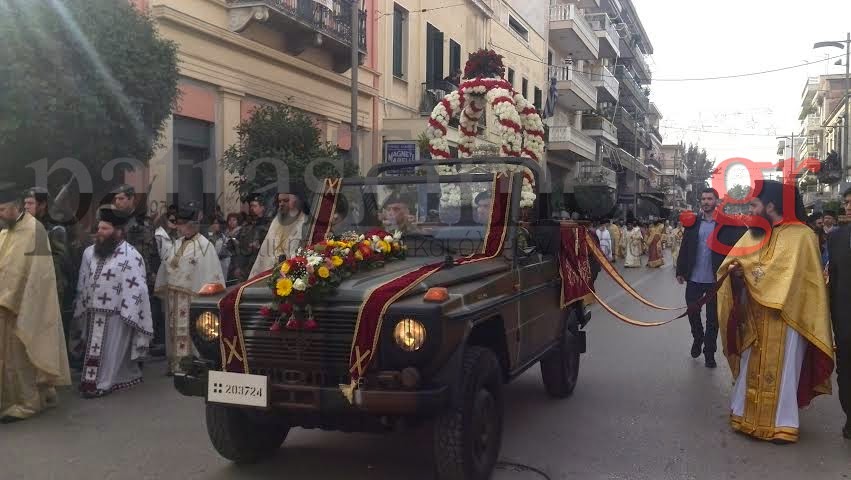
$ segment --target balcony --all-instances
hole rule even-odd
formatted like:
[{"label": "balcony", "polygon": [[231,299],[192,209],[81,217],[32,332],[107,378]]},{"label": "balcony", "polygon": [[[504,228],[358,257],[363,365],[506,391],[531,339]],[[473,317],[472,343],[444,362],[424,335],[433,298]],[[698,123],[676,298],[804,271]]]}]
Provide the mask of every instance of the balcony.
[{"label": "balcony", "polygon": [[617,188],[617,176],[616,172],[608,168],[593,162],[581,162],[578,166],[578,170],[576,180],[576,185],[603,186],[613,188]]},{"label": "balcony", "polygon": [[[226,0],[229,11],[229,26],[231,31],[239,33],[249,33],[253,24],[263,24],[283,36],[286,51],[293,55],[300,55],[310,46],[323,48],[331,52],[333,59],[333,70],[341,74],[351,68],[351,47],[352,43],[351,18],[352,0],[327,0],[321,3],[310,0]],[[361,10],[358,44],[362,59],[366,54],[366,12]],[[323,3],[330,3],[333,8],[329,9]]]},{"label": "balcony", "polygon": [[629,170],[634,172],[642,178],[649,178],[649,170],[641,161],[625,150],[619,147],[616,151],[617,158],[621,166]]},{"label": "balcony", "polygon": [[569,125],[556,125],[549,127],[548,142],[548,151],[552,155],[548,157],[558,163],[558,159],[574,162],[586,160],[594,160],[596,153],[596,144],[594,140],[579,130]]},{"label": "balcony", "polygon": [[597,107],[597,93],[596,89],[592,84],[587,74],[574,70],[573,66],[569,65],[567,66],[550,66],[549,73],[551,78],[555,78],[557,82],[557,88],[559,92],[559,103],[568,109],[574,111],[591,110]]},{"label": "balcony", "polygon": [[550,7],[550,43],[562,52],[569,53],[574,59],[589,60],[599,59],[599,40],[583,14],[581,9],[575,4],[555,5]]},{"label": "balcony", "polygon": [[811,114],[806,117],[805,124],[807,132],[819,131],[823,130],[823,127],[820,116],[817,114]]},{"label": "balcony", "polygon": [[[617,66],[616,71],[616,76],[620,83],[621,84],[620,93],[622,97],[631,97],[635,105],[639,108],[645,111],[649,108],[649,101],[644,91],[635,80],[631,72],[626,68],[622,66]],[[630,95],[623,95],[627,93]]]},{"label": "balcony", "polygon": [[586,19],[598,38],[599,42],[600,57],[615,58],[620,56],[620,51],[619,47],[620,37],[612,22],[606,13],[586,14]]},{"label": "balcony", "polygon": [[619,81],[609,69],[604,66],[600,66],[595,72],[590,75],[592,85],[598,89],[598,97],[603,97],[598,100],[606,100],[613,103],[617,101],[619,94]]},{"label": "balcony", "polygon": [[596,116],[583,116],[582,123],[582,131],[592,138],[597,137],[601,137],[614,144],[617,144],[617,129],[614,124],[604,117]]}]

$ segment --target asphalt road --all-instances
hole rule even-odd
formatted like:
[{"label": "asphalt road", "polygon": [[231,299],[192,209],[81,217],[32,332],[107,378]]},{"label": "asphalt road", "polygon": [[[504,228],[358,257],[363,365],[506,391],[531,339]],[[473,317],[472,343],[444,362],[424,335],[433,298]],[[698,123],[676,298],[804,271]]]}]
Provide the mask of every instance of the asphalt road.
[{"label": "asphalt road", "polygon": [[[588,332],[589,351],[582,359],[579,387],[570,399],[557,401],[546,397],[537,367],[507,386],[506,424],[502,453],[503,463],[495,474],[497,479],[757,479],[851,479],[851,442],[840,437],[842,415],[836,397],[821,397],[801,415],[801,441],[796,445],[778,446],[755,441],[731,432],[727,420],[731,375],[722,357],[717,370],[709,370],[689,356],[690,338],[687,320],[660,328],[637,328],[623,324],[596,308]],[[72,390],[62,391],[61,406],[28,421],[0,426],[0,479],[121,480],[146,479],[216,480],[265,479],[431,479],[429,436],[424,430],[382,436],[294,430],[277,456],[264,464],[237,468],[219,457],[210,446],[205,429],[203,400],[180,397],[164,374],[164,363],[148,364],[145,385],[98,400],[81,400]],[[682,305],[684,288],[676,284],[669,262],[662,270],[628,269],[624,275],[644,295],[663,305]],[[602,273],[597,286],[615,308],[637,319],[656,320],[664,318],[624,295]]]}]

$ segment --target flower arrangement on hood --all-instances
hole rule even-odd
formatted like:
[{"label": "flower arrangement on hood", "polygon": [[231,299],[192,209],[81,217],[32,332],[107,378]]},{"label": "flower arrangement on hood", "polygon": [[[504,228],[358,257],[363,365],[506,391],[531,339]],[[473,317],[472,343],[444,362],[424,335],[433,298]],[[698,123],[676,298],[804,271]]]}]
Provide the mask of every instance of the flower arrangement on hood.
[{"label": "flower arrangement on hood", "polygon": [[[451,117],[460,116],[458,156],[462,158],[471,158],[476,145],[477,125],[488,104],[493,109],[495,120],[501,139],[500,156],[523,157],[541,161],[544,151],[544,125],[536,108],[521,95],[503,78],[505,71],[501,56],[492,50],[480,50],[471,54],[465,68],[465,79],[457,90],[447,95],[433,110],[426,133],[432,157],[436,159],[450,159],[449,143],[446,138]],[[525,177],[521,194],[520,208],[533,207],[535,198],[533,176],[523,167]],[[460,206],[461,199],[457,186],[450,184],[441,184],[441,206]],[[458,173],[454,167],[441,166],[437,168],[438,175],[450,175]],[[512,171],[516,168],[505,168]]]},{"label": "flower arrangement on hood", "polygon": [[280,331],[283,323],[287,329],[295,330],[299,329],[312,330],[319,326],[313,315],[313,306],[319,304],[335,291],[341,282],[359,271],[381,268],[388,262],[405,258],[406,252],[401,233],[397,230],[394,234],[378,229],[360,235],[355,232],[349,232],[339,237],[326,240],[299,250],[296,255],[283,261],[275,267],[268,284],[273,293],[273,302],[261,309],[261,315],[274,321],[269,331]]}]

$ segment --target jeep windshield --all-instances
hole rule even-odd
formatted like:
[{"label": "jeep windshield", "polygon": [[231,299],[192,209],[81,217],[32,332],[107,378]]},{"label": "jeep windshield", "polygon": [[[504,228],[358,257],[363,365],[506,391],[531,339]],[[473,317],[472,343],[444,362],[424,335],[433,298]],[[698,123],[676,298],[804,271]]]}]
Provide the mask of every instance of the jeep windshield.
[{"label": "jeep windshield", "polygon": [[[351,232],[362,234],[375,229],[382,229],[390,233],[401,232],[410,257],[444,257],[448,255],[468,255],[478,252],[481,248],[491,209],[493,184],[491,175],[472,175],[473,181],[451,181],[444,180],[453,177],[430,178],[431,182],[426,182],[424,177],[388,177],[352,184],[342,184],[332,221],[331,233],[336,236]],[[402,183],[407,178],[409,183]]]}]

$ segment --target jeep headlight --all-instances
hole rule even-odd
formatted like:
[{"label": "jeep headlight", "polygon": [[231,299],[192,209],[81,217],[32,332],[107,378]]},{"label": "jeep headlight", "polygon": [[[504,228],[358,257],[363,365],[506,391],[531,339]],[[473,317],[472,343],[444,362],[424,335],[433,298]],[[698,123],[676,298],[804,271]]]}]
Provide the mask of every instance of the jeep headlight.
[{"label": "jeep headlight", "polygon": [[420,322],[413,319],[406,318],[399,321],[394,328],[394,339],[397,345],[403,350],[409,352],[414,352],[420,350],[424,345],[426,338],[426,327]]},{"label": "jeep headlight", "polygon": [[212,342],[218,339],[220,334],[220,321],[219,317],[216,313],[209,311],[205,311],[198,316],[195,320],[195,330],[200,339],[207,342]]}]

